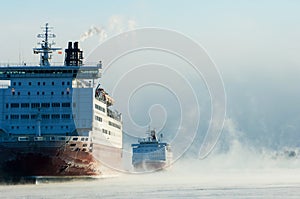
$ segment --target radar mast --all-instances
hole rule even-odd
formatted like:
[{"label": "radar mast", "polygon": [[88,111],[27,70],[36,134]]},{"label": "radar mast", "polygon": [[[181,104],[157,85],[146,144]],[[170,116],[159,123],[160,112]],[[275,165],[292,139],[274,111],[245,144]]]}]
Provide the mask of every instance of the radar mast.
[{"label": "radar mast", "polygon": [[53,48],[50,46],[55,45],[55,42],[53,40],[50,44],[48,40],[50,38],[55,38],[56,36],[55,34],[51,33],[50,34],[51,30],[49,30],[54,28],[48,26],[48,23],[46,23],[44,27],[42,27],[44,33],[40,34],[37,35],[38,38],[42,38],[43,40],[37,44],[39,44],[42,46],[39,48],[33,48],[34,55],[35,54],[40,54],[40,66],[43,67],[50,67],[50,63],[51,55],[49,55],[55,51],[63,49],[61,48]]}]

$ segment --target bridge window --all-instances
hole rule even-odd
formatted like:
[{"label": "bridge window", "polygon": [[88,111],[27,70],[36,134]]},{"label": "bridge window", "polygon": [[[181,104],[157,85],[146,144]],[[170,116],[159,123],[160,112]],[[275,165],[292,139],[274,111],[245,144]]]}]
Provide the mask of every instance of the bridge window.
[{"label": "bridge window", "polygon": [[45,108],[49,108],[50,107],[50,103],[41,103],[41,107]]},{"label": "bridge window", "polygon": [[68,114],[63,114],[61,115],[62,119],[70,119],[70,115]]},{"label": "bridge window", "polygon": [[21,103],[21,108],[29,108],[29,103]]},{"label": "bridge window", "polygon": [[19,119],[19,115],[11,115],[10,118],[13,119]]},{"label": "bridge window", "polygon": [[31,108],[40,108],[40,103],[31,103]]},{"label": "bridge window", "polygon": [[52,114],[51,117],[51,119],[60,119],[60,115],[58,114]]},{"label": "bridge window", "polygon": [[42,119],[50,119],[50,115],[48,114],[42,114]]},{"label": "bridge window", "polygon": [[62,107],[70,107],[70,103],[62,103]]},{"label": "bridge window", "polygon": [[56,102],[54,102],[53,104],[52,102],[52,107],[60,107],[60,103]]},{"label": "bridge window", "polygon": [[23,115],[21,115],[21,119],[29,119],[29,115],[27,114]]},{"label": "bridge window", "polygon": [[19,103],[11,103],[11,108],[19,108]]},{"label": "bridge window", "polygon": [[26,115],[21,115],[21,119],[29,119],[29,114],[24,114]]}]

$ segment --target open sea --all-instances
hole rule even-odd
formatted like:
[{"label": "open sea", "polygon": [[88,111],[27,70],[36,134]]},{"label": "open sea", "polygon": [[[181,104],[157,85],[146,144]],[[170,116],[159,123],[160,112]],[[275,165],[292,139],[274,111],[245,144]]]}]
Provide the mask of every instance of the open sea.
[{"label": "open sea", "polygon": [[[112,177],[106,177],[95,179],[67,179],[63,180],[51,179],[38,179],[34,182],[26,184],[11,185],[3,184],[0,187],[0,198],[101,198],[203,198],[211,199],[218,198],[277,198],[300,198],[300,174],[299,159],[264,159],[256,158],[251,160],[251,156],[248,162],[240,159],[232,160],[228,155],[215,158],[209,158],[205,160],[187,159],[176,163],[170,168],[166,170],[152,173],[142,174],[130,174],[122,173],[118,176]],[[229,158],[228,162],[225,160]]]}]

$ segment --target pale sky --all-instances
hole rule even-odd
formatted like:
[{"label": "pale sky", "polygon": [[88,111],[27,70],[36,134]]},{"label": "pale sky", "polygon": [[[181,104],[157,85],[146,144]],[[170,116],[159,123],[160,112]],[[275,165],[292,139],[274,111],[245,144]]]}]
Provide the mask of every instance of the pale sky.
[{"label": "pale sky", "polygon": [[[273,68],[273,64],[286,63],[290,65],[299,65],[297,58],[300,51],[300,28],[299,24],[300,18],[299,10],[300,2],[296,0],[280,1],[200,1],[196,0],[180,1],[172,0],[160,1],[156,0],[106,1],[90,0],[86,1],[72,0],[59,1],[55,0],[46,2],[33,0],[23,1],[2,1],[0,16],[2,28],[0,42],[1,46],[0,57],[0,62],[18,62],[21,53],[22,60],[36,61],[31,54],[37,40],[35,36],[40,31],[39,27],[47,22],[55,27],[54,31],[57,35],[57,44],[65,49],[68,40],[78,40],[82,34],[92,26],[109,28],[109,20],[116,15],[126,29],[128,20],[136,21],[136,27],[158,27],[176,30],[193,38],[204,47],[220,67],[247,66],[260,64]],[[94,48],[95,44],[90,38],[81,44],[87,53]]]}]

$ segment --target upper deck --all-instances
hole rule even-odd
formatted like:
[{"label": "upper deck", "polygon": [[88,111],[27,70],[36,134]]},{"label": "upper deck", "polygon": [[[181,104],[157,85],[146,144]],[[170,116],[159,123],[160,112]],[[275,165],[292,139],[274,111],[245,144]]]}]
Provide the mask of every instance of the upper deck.
[{"label": "upper deck", "polygon": [[51,54],[56,51],[59,51],[59,54],[62,54],[61,48],[54,48],[55,41],[51,42],[47,39],[56,37],[56,34],[50,33],[52,28],[48,26],[48,23],[46,23],[45,27],[42,27],[43,33],[36,36],[43,40],[37,44],[41,46],[38,48],[33,48],[34,54],[40,54],[40,61],[39,65],[29,65],[25,63],[23,65],[19,64],[20,65],[0,64],[0,80],[9,80],[13,78],[65,78],[88,79],[96,79],[101,77],[101,72],[102,66],[101,62],[95,64],[89,65],[83,65],[83,51],[80,50],[78,42],[68,42],[68,48],[65,49],[65,56],[64,63],[57,66],[53,66],[51,62],[52,56]]},{"label": "upper deck", "polygon": [[8,80],[14,78],[33,78],[38,77],[45,78],[70,77],[80,79],[96,79],[101,77],[101,72],[102,66],[100,62],[99,64],[98,64],[94,66],[53,66],[49,67],[29,66],[0,66],[0,79],[3,80]]}]

